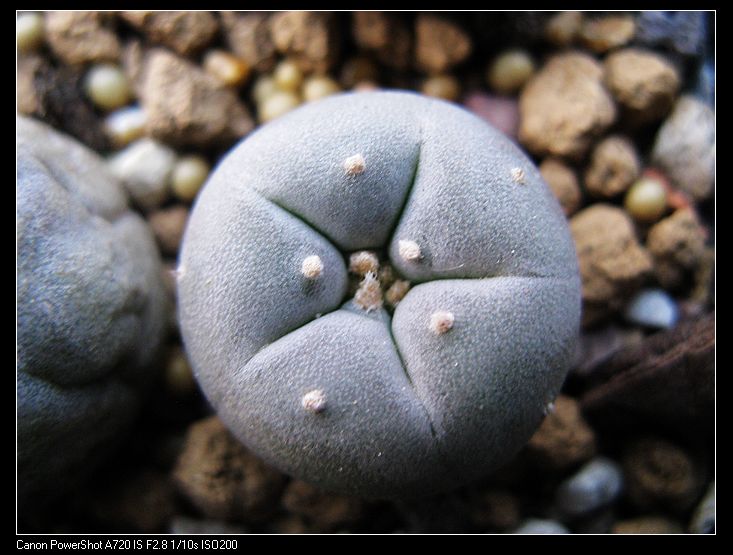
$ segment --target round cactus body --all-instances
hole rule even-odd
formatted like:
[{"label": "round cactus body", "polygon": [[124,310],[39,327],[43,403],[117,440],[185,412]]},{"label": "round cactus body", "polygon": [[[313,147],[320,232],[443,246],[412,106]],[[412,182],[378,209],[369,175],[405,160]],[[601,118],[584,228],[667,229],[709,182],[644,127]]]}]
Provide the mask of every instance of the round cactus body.
[{"label": "round cactus body", "polygon": [[163,287],[160,258],[151,233],[141,218],[129,210],[122,186],[107,171],[102,159],[81,144],[32,119],[17,118],[17,177],[16,200],[17,258],[17,378],[18,502],[23,511],[71,490],[117,442],[140,408],[140,393],[164,335],[168,310]]},{"label": "round cactus body", "polygon": [[[211,176],[195,206],[186,231],[178,269],[179,315],[183,337],[199,383],[224,422],[243,443],[280,469],[329,490],[380,498],[417,496],[451,488],[484,475],[514,455],[541,422],[545,408],[561,389],[577,335],[580,312],[580,285],[574,248],[562,211],[532,162],[501,133],[457,106],[406,92],[341,94],[294,111],[266,125],[233,149]],[[362,251],[377,253],[399,284],[412,283],[392,312],[380,286],[385,274]],[[356,294],[350,295],[348,272],[364,267]]]}]

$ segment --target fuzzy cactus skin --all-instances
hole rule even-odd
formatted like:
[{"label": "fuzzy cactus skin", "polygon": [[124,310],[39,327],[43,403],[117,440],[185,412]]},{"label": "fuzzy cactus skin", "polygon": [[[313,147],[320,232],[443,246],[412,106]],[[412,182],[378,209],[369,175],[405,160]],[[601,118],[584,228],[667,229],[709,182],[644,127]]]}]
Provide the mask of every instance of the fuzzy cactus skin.
[{"label": "fuzzy cactus skin", "polygon": [[41,504],[73,488],[119,439],[138,412],[141,392],[165,332],[167,303],[163,287],[160,258],[151,233],[141,217],[128,210],[127,199],[119,183],[108,173],[102,160],[90,149],[38,122],[20,116],[16,123],[17,164],[16,213],[17,253],[17,374],[18,495],[20,510]]},{"label": "fuzzy cactus skin", "polygon": [[[196,204],[187,227],[179,263],[179,316],[183,337],[199,383],[224,422],[243,443],[280,469],[326,489],[374,498],[412,497],[454,487],[484,475],[519,451],[542,420],[545,407],[560,390],[577,337],[581,304],[579,276],[574,247],[561,209],[531,161],[501,133],[455,105],[409,93],[383,92],[338,95],[300,108],[264,126],[233,149],[209,179]],[[385,249],[394,267],[414,284],[391,316],[383,309],[366,311],[345,299],[349,253],[359,249]],[[306,280],[299,271],[304,257],[319,255],[324,269],[316,280]],[[324,394],[325,408],[316,413],[302,409],[301,398],[315,389]],[[454,317],[436,333],[431,330],[431,316],[443,310]],[[343,162],[358,154],[364,159],[361,173],[348,172]]]}]

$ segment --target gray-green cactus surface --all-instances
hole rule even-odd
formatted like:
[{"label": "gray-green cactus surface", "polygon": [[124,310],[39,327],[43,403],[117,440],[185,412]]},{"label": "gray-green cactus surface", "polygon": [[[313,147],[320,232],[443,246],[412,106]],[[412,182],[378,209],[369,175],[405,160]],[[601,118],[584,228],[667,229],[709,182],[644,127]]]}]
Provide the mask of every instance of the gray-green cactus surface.
[{"label": "gray-green cactus surface", "polygon": [[164,335],[167,302],[163,288],[160,258],[151,233],[142,219],[128,209],[127,200],[119,183],[107,171],[101,158],[81,144],[32,119],[17,118],[17,170],[16,205],[17,274],[17,404],[18,502],[24,511],[68,491],[84,478],[117,442],[136,415],[140,404],[140,391],[151,378],[147,375]]},{"label": "gray-green cactus surface", "polygon": [[[486,474],[518,451],[542,420],[544,412],[561,388],[577,335],[580,312],[580,285],[574,247],[561,209],[530,159],[502,134],[455,105],[409,93],[383,92],[340,95],[302,107],[264,126],[233,149],[214,172],[197,200],[187,228],[178,267],[179,315],[183,337],[199,383],[224,422],[243,443],[281,470],[327,489],[374,498],[418,496],[454,487]],[[412,287],[392,312],[383,306],[378,274],[367,274],[354,299],[347,298],[349,254],[362,249],[375,251]]]}]

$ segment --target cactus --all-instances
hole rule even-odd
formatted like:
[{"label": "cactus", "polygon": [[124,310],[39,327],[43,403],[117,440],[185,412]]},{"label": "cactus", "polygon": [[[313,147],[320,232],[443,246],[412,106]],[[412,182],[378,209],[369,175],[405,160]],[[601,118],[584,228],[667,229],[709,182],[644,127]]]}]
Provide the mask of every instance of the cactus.
[{"label": "cactus", "polygon": [[161,343],[168,314],[159,257],[153,238],[142,218],[128,210],[126,197],[119,183],[107,171],[102,160],[94,152],[43,124],[24,118],[17,118],[17,162],[16,215],[17,243],[17,382],[18,502],[22,513],[73,489],[115,443],[133,420],[140,405],[140,391],[151,378],[146,374]]},{"label": "cactus", "polygon": [[[374,498],[412,497],[454,487],[482,476],[514,455],[541,422],[545,408],[559,392],[574,348],[580,316],[580,283],[573,244],[561,209],[532,162],[502,134],[469,113],[445,102],[398,91],[342,94],[302,107],[264,126],[233,149],[214,171],[197,201],[188,224],[179,262],[179,318],[184,341],[200,386],[229,429],[250,448],[279,469],[326,489]],[[380,256],[380,268],[366,269],[354,299],[347,299],[349,267],[355,275],[366,250]],[[316,256],[323,262],[318,279],[307,284],[295,270],[306,256]],[[397,303],[381,304],[385,292],[394,283],[400,283]]]}]

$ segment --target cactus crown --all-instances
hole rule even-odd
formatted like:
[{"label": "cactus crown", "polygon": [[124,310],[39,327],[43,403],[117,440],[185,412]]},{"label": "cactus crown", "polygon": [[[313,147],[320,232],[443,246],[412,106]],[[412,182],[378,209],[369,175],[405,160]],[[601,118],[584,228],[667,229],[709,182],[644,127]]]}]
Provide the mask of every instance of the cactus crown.
[{"label": "cactus crown", "polygon": [[579,324],[580,290],[575,250],[561,209],[530,160],[498,131],[454,105],[413,94],[382,92],[336,95],[297,109],[260,128],[231,152],[209,178],[189,219],[180,259],[187,275],[179,284],[181,330],[201,387],[228,427],[255,452],[284,471],[328,489],[371,497],[413,496],[451,487],[478,477],[511,457],[531,435],[563,381]]}]

